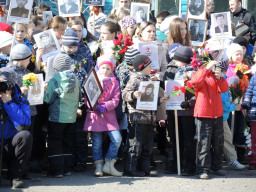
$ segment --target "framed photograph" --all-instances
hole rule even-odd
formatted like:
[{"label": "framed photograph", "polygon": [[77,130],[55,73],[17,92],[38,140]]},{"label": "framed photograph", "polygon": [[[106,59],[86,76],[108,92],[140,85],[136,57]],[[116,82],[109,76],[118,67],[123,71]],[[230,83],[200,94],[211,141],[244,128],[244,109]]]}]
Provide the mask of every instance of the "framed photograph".
[{"label": "framed photograph", "polygon": [[187,5],[187,19],[191,18],[198,19],[206,19],[206,12],[207,0],[188,0]]},{"label": "framed photograph", "polygon": [[41,72],[40,74],[36,74],[37,80],[38,81],[34,82],[34,85],[29,87],[28,96],[28,100],[31,106],[32,105],[38,105],[43,104],[44,94],[44,86],[43,75]]},{"label": "framed photograph", "polygon": [[[185,94],[181,92],[180,91],[180,95],[174,96],[169,98],[169,99],[166,103],[166,110],[183,110],[180,105],[181,105],[182,102],[185,101]],[[169,81],[165,81],[165,96],[168,97],[172,93],[174,86],[176,86],[180,87],[184,86],[184,81],[180,80],[171,80]]]},{"label": "framed photograph", "polygon": [[7,4],[7,0],[0,0],[0,6],[6,6]]},{"label": "framed photograph", "polygon": [[216,38],[222,38],[231,37],[232,35],[231,23],[231,19],[230,12],[221,12],[219,13],[212,13],[211,16],[211,35]]},{"label": "framed photograph", "polygon": [[59,44],[55,35],[52,29],[48,29],[50,30],[44,31],[35,35],[34,36],[35,41],[38,48],[42,48],[45,49],[44,54],[42,57],[43,61],[46,62],[48,58],[48,57],[61,53]]},{"label": "framed photograph", "polygon": [[103,92],[103,90],[98,78],[98,77],[94,68],[90,71],[90,72],[87,77],[83,83],[83,87],[86,94],[87,99],[90,106],[91,110],[93,110],[97,103],[97,101]]},{"label": "framed photograph", "polygon": [[8,17],[7,21],[8,20],[9,21],[21,23],[29,23],[29,21],[31,13],[33,2],[33,0],[11,0],[9,8]]},{"label": "framed photograph", "polygon": [[139,42],[138,45],[138,49],[140,53],[145,55],[149,57],[151,59],[152,63],[152,68],[155,69],[159,69],[158,58],[158,46],[156,41],[152,41],[150,42]]},{"label": "framed photograph", "polygon": [[194,46],[198,47],[202,46],[206,39],[207,32],[208,22],[207,20],[191,19],[189,19],[188,22],[188,28],[190,32],[191,38],[191,45]]},{"label": "framed photograph", "polygon": [[142,94],[137,100],[136,109],[141,110],[152,110],[156,111],[157,110],[157,106],[159,89],[160,82],[158,81],[142,81],[140,84],[139,89],[142,93]]},{"label": "framed photograph", "polygon": [[105,0],[85,0],[84,3],[85,1],[85,5],[90,5],[103,6],[105,5]]},{"label": "framed photograph", "polygon": [[44,21],[46,26],[50,25],[49,24],[49,22],[53,17],[52,11],[44,11],[42,12],[43,16],[43,21]]},{"label": "framed photograph", "polygon": [[132,2],[131,5],[131,11],[130,15],[134,18],[135,18],[136,22],[139,23],[143,22],[144,21],[149,21],[150,5],[148,4],[140,3],[136,3]]},{"label": "framed photograph", "polygon": [[67,17],[80,16],[80,0],[58,0],[58,3],[59,15],[63,17]]}]

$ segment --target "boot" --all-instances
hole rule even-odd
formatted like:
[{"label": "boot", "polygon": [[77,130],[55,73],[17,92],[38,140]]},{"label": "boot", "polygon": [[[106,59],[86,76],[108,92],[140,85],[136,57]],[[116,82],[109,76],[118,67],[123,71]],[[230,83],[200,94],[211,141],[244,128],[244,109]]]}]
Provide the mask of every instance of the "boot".
[{"label": "boot", "polygon": [[115,159],[109,160],[105,159],[105,163],[102,170],[103,172],[109,174],[113,176],[118,176],[118,177],[122,176],[122,173],[116,170],[114,166],[114,165],[116,161]]},{"label": "boot", "polygon": [[103,169],[103,160],[99,160],[95,161],[96,168],[94,174],[94,175],[99,177],[103,176],[102,167]]}]

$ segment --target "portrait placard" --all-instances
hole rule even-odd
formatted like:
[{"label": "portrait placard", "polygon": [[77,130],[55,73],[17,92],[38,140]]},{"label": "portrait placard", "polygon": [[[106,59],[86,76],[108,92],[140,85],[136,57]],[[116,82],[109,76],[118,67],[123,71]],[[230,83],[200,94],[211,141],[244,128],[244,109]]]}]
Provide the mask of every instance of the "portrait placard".
[{"label": "portrait placard", "polygon": [[136,3],[132,2],[131,5],[131,11],[130,15],[134,18],[135,18],[136,22],[139,23],[143,22],[144,21],[149,21],[150,5],[148,4],[140,3]]},{"label": "portrait placard", "polygon": [[191,18],[196,19],[204,19],[202,20],[206,19],[206,14],[207,0],[188,0],[187,5],[187,19]]},{"label": "portrait placard", "polygon": [[50,30],[44,31],[35,35],[34,36],[35,41],[38,48],[42,48],[44,49],[44,53],[42,57],[42,60],[45,62],[47,62],[48,57],[61,53],[60,47],[56,37],[52,29],[48,29]]},{"label": "portrait placard", "polygon": [[59,15],[63,17],[67,17],[80,16],[80,0],[58,0],[58,5]]},{"label": "portrait placard", "polygon": [[41,72],[40,74],[36,74],[37,80],[38,81],[34,82],[34,85],[29,87],[28,94],[28,100],[31,106],[32,105],[38,105],[43,104],[44,98],[44,86],[43,75]]},{"label": "portrait placard", "polygon": [[224,38],[231,37],[232,35],[231,23],[231,19],[230,12],[221,12],[219,13],[212,13],[211,16],[211,35],[216,38]]},{"label": "portrait placard", "polygon": [[105,0],[85,0],[85,5],[91,5],[100,6],[104,6],[105,4]]},{"label": "portrait placard", "polygon": [[190,32],[191,38],[191,45],[194,46],[201,47],[204,43],[206,39],[207,33],[208,21],[206,20],[193,19],[189,19],[188,22],[188,28]]},{"label": "portrait placard", "polygon": [[31,13],[33,2],[33,0],[11,0],[9,8],[8,17],[8,19],[6,20],[19,23],[29,23],[29,21]]},{"label": "portrait placard", "polygon": [[[180,105],[181,105],[182,102],[185,101],[185,94],[181,92],[180,91],[180,95],[174,96],[169,98],[169,99],[166,103],[166,110],[183,110]],[[180,80],[168,80],[170,81],[165,81],[165,96],[170,97],[168,96],[172,93],[174,86],[180,87],[184,86],[184,81]]]},{"label": "portrait placard", "polygon": [[102,87],[100,83],[97,75],[94,68],[92,68],[92,69],[85,80],[82,85],[86,94],[87,99],[91,109],[92,111],[96,105],[99,98],[103,92],[103,91]]},{"label": "portrait placard", "polygon": [[216,38],[212,38],[207,41],[206,48],[209,48],[211,51],[224,49],[224,41],[225,40]]},{"label": "portrait placard", "polygon": [[158,52],[158,46],[156,41],[151,41],[149,42],[139,42],[138,45],[138,49],[140,53],[145,55],[149,57],[151,59],[152,63],[152,68],[155,69],[159,69]]},{"label": "portrait placard", "polygon": [[141,83],[140,81],[139,91],[142,92],[141,96],[137,98],[137,100],[136,109],[141,110],[152,110],[156,111],[157,110],[157,106],[159,89],[160,82],[158,81],[142,81]]},{"label": "portrait placard", "polygon": [[6,6],[7,4],[7,0],[0,0],[0,6]]},{"label": "portrait placard", "polygon": [[44,21],[46,26],[50,25],[49,24],[49,22],[53,17],[52,11],[44,11],[42,12],[43,16],[43,21]]}]

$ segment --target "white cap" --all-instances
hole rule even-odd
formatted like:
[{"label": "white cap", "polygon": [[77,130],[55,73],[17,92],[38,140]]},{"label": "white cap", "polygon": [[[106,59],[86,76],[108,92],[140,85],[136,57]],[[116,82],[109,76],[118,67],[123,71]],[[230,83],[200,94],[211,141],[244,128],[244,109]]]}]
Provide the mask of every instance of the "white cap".
[{"label": "white cap", "polygon": [[229,59],[231,58],[233,54],[237,51],[241,51],[243,54],[243,50],[242,46],[238,45],[240,44],[232,43],[227,49],[226,54]]},{"label": "white cap", "polygon": [[13,39],[13,35],[8,32],[4,31],[0,31],[0,38],[1,36],[0,41],[0,48],[2,48],[8,45],[12,44]]},{"label": "white cap", "polygon": [[166,17],[162,23],[161,23],[160,27],[160,31],[161,31],[167,35],[169,32],[169,27],[173,19],[177,18],[179,16],[175,15],[170,16]]}]

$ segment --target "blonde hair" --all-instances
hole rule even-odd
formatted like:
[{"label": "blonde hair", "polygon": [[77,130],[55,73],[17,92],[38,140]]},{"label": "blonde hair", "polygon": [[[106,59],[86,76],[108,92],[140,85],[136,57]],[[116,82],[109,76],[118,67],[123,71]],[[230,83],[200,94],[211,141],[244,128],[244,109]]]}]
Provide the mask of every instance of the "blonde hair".
[{"label": "blonde hair", "polygon": [[50,21],[48,26],[48,30],[49,29],[61,28],[61,26],[67,24],[67,20],[63,17],[59,16],[54,16]]}]

